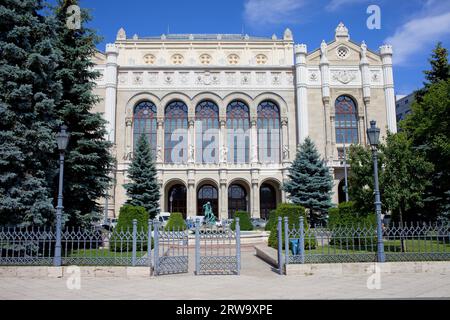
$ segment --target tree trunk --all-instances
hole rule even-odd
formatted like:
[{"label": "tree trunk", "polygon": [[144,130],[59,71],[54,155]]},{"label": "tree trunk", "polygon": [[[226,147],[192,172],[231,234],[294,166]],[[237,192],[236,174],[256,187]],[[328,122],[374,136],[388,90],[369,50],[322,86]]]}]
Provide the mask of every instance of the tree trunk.
[{"label": "tree trunk", "polygon": [[399,209],[400,221],[401,231],[400,235],[401,247],[401,252],[404,253],[405,253],[407,249],[406,247],[406,243],[405,239],[403,235],[404,228],[403,219],[403,212],[401,206]]}]

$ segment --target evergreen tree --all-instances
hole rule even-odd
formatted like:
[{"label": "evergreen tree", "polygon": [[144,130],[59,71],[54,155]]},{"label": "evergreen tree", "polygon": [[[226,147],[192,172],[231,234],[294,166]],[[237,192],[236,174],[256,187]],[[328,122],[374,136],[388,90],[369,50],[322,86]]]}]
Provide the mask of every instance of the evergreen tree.
[{"label": "evergreen tree", "polygon": [[311,139],[308,137],[300,147],[297,153],[296,158],[289,170],[289,181],[284,184],[283,188],[289,195],[290,200],[294,203],[302,206],[309,210],[309,222],[314,223],[323,221],[325,215],[332,206],[331,198],[333,183],[331,175],[328,168],[320,157],[315,145]]},{"label": "evergreen tree", "polygon": [[428,220],[427,212],[420,212],[424,205],[425,195],[426,188],[432,184],[429,176],[433,169],[433,165],[425,160],[422,152],[413,149],[411,142],[403,132],[396,134],[392,134],[388,133],[386,144],[381,146],[382,151],[385,159],[382,173],[383,177],[384,189],[383,198],[387,206],[392,213],[393,219],[402,223],[405,221],[413,221]]},{"label": "evergreen tree", "polygon": [[450,79],[430,85],[421,101],[416,101],[412,107],[412,112],[405,120],[401,122],[401,127],[412,142],[414,149],[424,151],[426,160],[434,165],[434,169],[431,175],[432,183],[426,190],[427,197],[424,211],[429,213],[432,219],[439,218],[450,219],[450,120]]},{"label": "evergreen tree", "polygon": [[[58,22],[56,44],[63,57],[63,61],[59,63],[56,79],[62,83],[62,97],[56,107],[56,115],[60,124],[66,124],[70,133],[70,142],[66,154],[64,178],[64,193],[68,196],[64,197],[64,213],[69,225],[87,225],[100,216],[102,210],[98,203],[98,198],[105,197],[111,179],[109,175],[114,161],[110,153],[111,143],[105,139],[106,135],[105,122],[100,113],[93,112],[93,107],[100,100],[93,92],[95,85],[95,79],[99,76],[98,72],[93,71],[94,64],[92,60],[96,52],[95,46],[99,39],[94,30],[88,28],[84,25],[91,19],[86,10],[81,11],[80,29],[69,29],[66,23],[68,18],[67,10],[70,5],[78,5],[78,0],[58,0],[58,4],[54,11]],[[55,200],[58,190],[57,174],[55,173],[52,187]],[[53,167],[54,171],[58,173],[58,167]]]},{"label": "evergreen tree", "polygon": [[152,220],[159,212],[159,205],[160,195],[159,186],[157,180],[157,173],[149,143],[143,134],[138,141],[132,162],[129,169],[128,174],[132,182],[124,185],[125,188],[130,199],[127,202],[127,204],[144,207],[148,212]]},{"label": "evergreen tree", "polygon": [[61,58],[52,41],[56,37],[54,20],[39,13],[43,8],[41,0],[3,0],[0,4],[0,224],[42,225],[52,221],[54,214],[52,198],[48,184],[47,168],[51,165],[56,144],[55,141],[53,115],[61,88],[55,77],[55,70]]},{"label": "evergreen tree", "polygon": [[450,79],[450,67],[448,59],[448,50],[442,46],[442,42],[439,42],[434,49],[429,62],[431,66],[431,70],[424,71],[426,82],[424,82],[424,88],[417,91],[415,95],[418,102],[423,102],[423,97],[428,91],[431,85]]},{"label": "evergreen tree", "polygon": [[[362,215],[366,215],[375,211],[374,204],[374,188],[373,163],[372,152],[369,147],[360,145],[353,145],[350,147],[349,158],[349,165],[351,169],[349,173],[349,193],[350,197],[354,203],[357,212]],[[381,196],[384,196],[384,177],[382,169],[385,161],[383,152],[378,152],[379,187]],[[386,203],[382,200],[382,210],[386,210]]]}]

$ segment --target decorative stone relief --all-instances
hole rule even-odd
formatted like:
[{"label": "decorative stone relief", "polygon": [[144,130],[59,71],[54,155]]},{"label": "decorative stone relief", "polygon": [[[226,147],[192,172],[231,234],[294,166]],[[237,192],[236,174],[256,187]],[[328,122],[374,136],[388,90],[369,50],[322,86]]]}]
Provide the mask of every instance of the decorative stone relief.
[{"label": "decorative stone relief", "polygon": [[189,80],[189,73],[187,72],[181,72],[180,75],[180,82],[183,84],[188,84]]},{"label": "decorative stone relief", "polygon": [[272,84],[275,85],[280,85],[281,83],[281,73],[272,73]]},{"label": "decorative stone relief", "polygon": [[150,72],[148,75],[149,82],[152,84],[153,84],[157,83],[158,79],[158,72]]},{"label": "decorative stone relief", "polygon": [[141,73],[133,73],[133,84],[136,85],[142,85],[143,83],[143,74]]},{"label": "decorative stone relief", "polygon": [[332,79],[340,82],[344,84],[347,84],[356,79],[357,75],[357,71],[351,70],[341,70],[337,71],[332,71]]},{"label": "decorative stone relief", "polygon": [[242,73],[241,76],[241,84],[244,85],[249,85],[251,81],[251,74],[247,72],[246,73]]},{"label": "decorative stone relief", "polygon": [[173,73],[164,73],[164,83],[168,85],[169,85],[173,84],[174,80],[174,76]]},{"label": "decorative stone relief", "polygon": [[99,81],[103,81],[104,79],[104,71],[102,70],[95,70],[98,71],[99,76],[98,77],[96,80]]},{"label": "decorative stone relief", "polygon": [[288,85],[293,85],[294,81],[294,77],[293,73],[289,72],[286,75]]},{"label": "decorative stone relief", "polygon": [[264,85],[266,82],[266,73],[264,72],[257,72],[256,75],[256,80],[259,86],[260,85]]},{"label": "decorative stone relief", "polygon": [[374,83],[380,83],[381,81],[381,75],[380,71],[371,71],[371,81]]},{"label": "decorative stone relief", "polygon": [[236,73],[234,72],[229,72],[231,73],[227,73],[227,85],[235,85],[236,83]]},{"label": "decorative stone relief", "polygon": [[128,73],[124,72],[120,73],[119,73],[118,79],[119,83],[120,84],[122,85],[127,83],[128,79]]},{"label": "decorative stone relief", "polygon": [[309,80],[312,82],[318,82],[319,78],[319,72],[317,71],[310,71],[309,74]]}]

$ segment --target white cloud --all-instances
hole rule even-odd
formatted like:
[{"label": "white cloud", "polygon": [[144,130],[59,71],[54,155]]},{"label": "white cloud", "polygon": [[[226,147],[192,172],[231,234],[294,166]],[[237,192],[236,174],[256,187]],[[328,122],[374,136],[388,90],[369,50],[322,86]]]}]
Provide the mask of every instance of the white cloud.
[{"label": "white cloud", "polygon": [[450,11],[447,7],[447,12],[432,13],[422,17],[412,19],[401,26],[396,30],[395,34],[389,37],[385,41],[385,43],[392,44],[394,49],[394,63],[397,65],[406,65],[411,57],[421,53],[424,49],[429,50],[430,46],[446,37],[450,36]]},{"label": "white cloud", "polygon": [[255,26],[259,26],[267,24],[272,25],[291,23],[295,23],[297,19],[296,18],[297,10],[307,4],[308,0],[247,0],[245,4],[245,10],[244,14],[245,20],[249,25]]},{"label": "white cloud", "polygon": [[326,10],[330,11],[334,11],[341,8],[343,6],[348,5],[362,3],[371,1],[369,0],[331,0],[329,4],[326,6]]}]

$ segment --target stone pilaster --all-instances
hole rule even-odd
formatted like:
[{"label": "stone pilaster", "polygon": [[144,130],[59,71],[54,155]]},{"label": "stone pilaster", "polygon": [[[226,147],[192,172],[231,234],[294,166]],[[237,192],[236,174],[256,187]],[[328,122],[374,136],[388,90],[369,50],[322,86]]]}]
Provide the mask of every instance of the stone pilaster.
[{"label": "stone pilaster", "polygon": [[157,122],[157,143],[156,154],[157,164],[161,164],[165,162],[165,157],[164,136],[164,118],[162,117],[158,117]]},{"label": "stone pilaster", "polygon": [[250,132],[251,135],[250,140],[250,159],[249,159],[252,165],[257,165],[259,161],[258,156],[259,152],[258,147],[258,141],[257,122],[257,118],[253,117],[250,122],[251,127]]},{"label": "stone pilaster", "polygon": [[396,109],[395,100],[394,82],[392,64],[392,59],[393,51],[392,46],[388,45],[384,45],[380,47],[380,53],[382,58],[383,68],[384,81],[385,101],[386,106],[387,110],[387,126],[389,131],[393,133],[397,133]]},{"label": "stone pilaster", "polygon": [[105,119],[107,122],[106,127],[107,135],[107,139],[115,144],[116,115],[116,106],[117,84],[117,71],[118,67],[117,60],[119,52],[118,48],[113,44],[107,44],[105,53],[107,61],[106,65],[105,74],[106,83],[105,96]]},{"label": "stone pilaster", "polygon": [[301,144],[309,135],[309,121],[308,108],[307,85],[307,67],[306,62],[307,50],[307,46],[304,44],[300,44],[295,46],[296,79],[297,79],[296,85],[297,97],[297,123],[298,144]]}]

